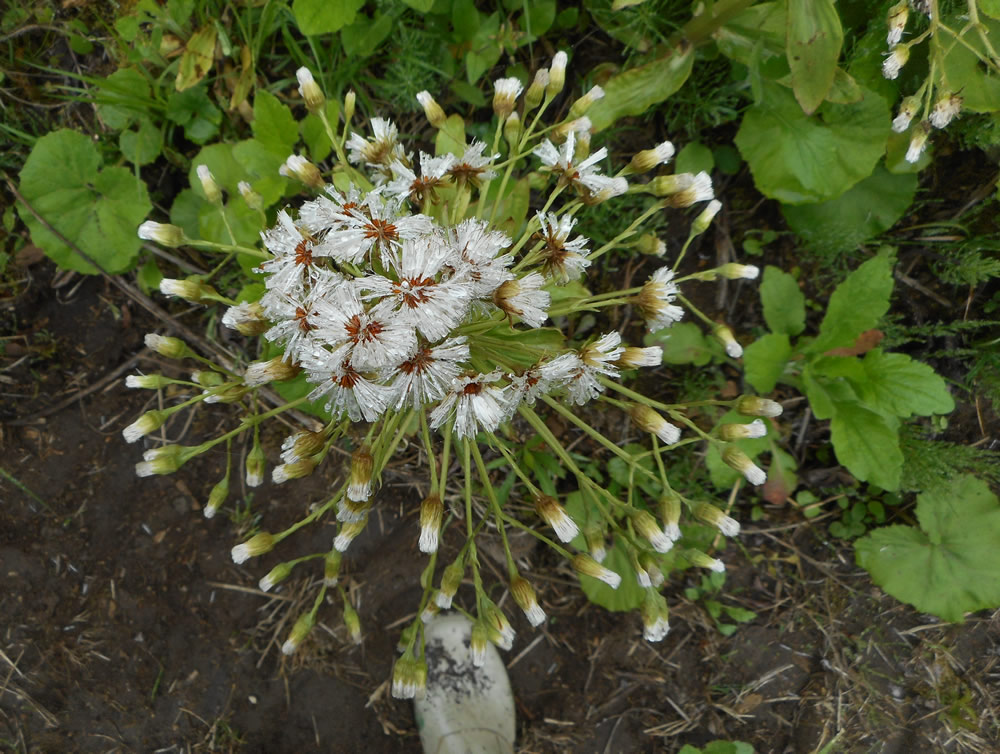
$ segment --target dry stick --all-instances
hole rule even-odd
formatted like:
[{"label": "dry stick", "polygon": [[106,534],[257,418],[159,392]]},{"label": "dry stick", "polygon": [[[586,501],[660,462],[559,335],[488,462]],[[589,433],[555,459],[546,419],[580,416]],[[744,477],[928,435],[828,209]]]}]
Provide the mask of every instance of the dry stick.
[{"label": "dry stick", "polygon": [[[113,285],[163,323],[169,329],[196,345],[204,352],[210,353],[227,369],[233,369],[233,358],[219,346],[195,333],[174,318],[149,298],[120,278],[109,274],[92,258],[57,230],[40,215],[18,190],[5,172],[0,171],[6,185],[17,201],[20,201],[38,222],[82,259],[95,268],[106,281]],[[316,420],[292,408],[288,413],[304,426],[316,432],[320,426]],[[269,389],[258,388],[259,395],[275,406],[282,405],[285,401]],[[72,400],[85,396],[88,392],[82,392]],[[28,421],[33,417],[28,417],[20,422]]]}]

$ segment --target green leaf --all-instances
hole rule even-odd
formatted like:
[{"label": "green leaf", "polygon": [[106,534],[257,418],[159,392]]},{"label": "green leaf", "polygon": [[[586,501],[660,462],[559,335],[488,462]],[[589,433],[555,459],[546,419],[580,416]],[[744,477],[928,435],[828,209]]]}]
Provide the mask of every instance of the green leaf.
[{"label": "green leaf", "polygon": [[[1000,79],[980,62],[980,57],[988,59],[982,41],[977,33],[966,33],[962,39],[964,44],[959,44],[949,37],[947,43],[944,47],[947,53],[943,57],[940,88],[944,91],[960,92],[963,99],[962,109],[969,112],[985,113],[1000,110]],[[991,41],[1000,38],[1000,21],[980,18],[985,33]],[[973,49],[968,49],[965,44],[969,45]]]},{"label": "green leaf", "polygon": [[1000,0],[978,0],[978,9],[980,13],[994,19],[1000,19]]},{"label": "green leaf", "polygon": [[292,7],[293,14],[300,31],[307,36],[336,32],[345,26],[354,23],[357,12],[364,4],[364,0],[294,0]]},{"label": "green leaf", "polygon": [[955,405],[944,380],[929,365],[916,361],[904,354],[895,353],[887,354],[878,348],[868,352],[862,362],[867,378],[868,392],[864,396],[867,402],[881,410],[906,418],[914,414],[918,415],[945,414],[954,410]]},{"label": "green leaf", "polygon": [[[142,245],[135,231],[152,209],[144,183],[123,167],[101,168],[101,157],[93,141],[87,136],[68,129],[61,129],[40,137],[20,172],[20,191],[37,212],[57,231],[74,243],[106,272],[117,273],[129,269]],[[33,242],[61,267],[91,274],[98,272],[38,221],[22,205],[17,210],[30,231]]]},{"label": "green leaf", "polygon": [[422,13],[428,12],[434,6],[434,0],[403,0],[404,4]]},{"label": "green leaf", "polygon": [[183,91],[190,88],[198,83],[205,77],[212,67],[218,30],[214,24],[206,24],[188,39],[184,52],[181,56],[175,87],[177,91]]},{"label": "green leaf", "polygon": [[98,93],[96,98],[98,115],[108,127],[114,130],[124,129],[138,116],[147,112],[149,106],[153,103],[149,84],[144,75],[134,68],[121,68],[102,81],[97,82]]},{"label": "green leaf", "polygon": [[787,0],[787,59],[791,71],[793,92],[804,112],[811,115],[824,100],[832,87],[843,40],[843,32],[838,14],[832,0]]},{"label": "green leaf", "polygon": [[674,324],[671,328],[666,328],[644,335],[645,346],[660,346],[663,350],[663,362],[670,364],[692,364],[696,366],[705,366],[715,357],[722,358],[722,347],[713,339],[706,338],[698,326],[690,322]]},{"label": "green leaf", "polygon": [[963,622],[965,613],[1000,606],[1000,503],[987,484],[970,476],[963,477],[919,496],[916,511],[920,528],[897,525],[876,530],[857,541],[855,547],[857,563],[871,574],[873,581],[894,597],[948,621]]},{"label": "green leaf", "polygon": [[788,335],[796,335],[802,332],[805,326],[805,299],[795,278],[776,267],[770,265],[765,268],[760,290],[764,318],[770,330],[775,333],[784,333]]},{"label": "green leaf", "polygon": [[816,204],[782,205],[782,213],[789,225],[811,249],[831,255],[854,249],[862,243],[881,234],[893,226],[912,205],[918,182],[916,174],[893,174],[879,164],[872,175],[858,183],[838,198]]},{"label": "green leaf", "polygon": [[264,90],[257,90],[254,101],[254,117],[252,128],[255,139],[269,149],[284,154],[284,158],[291,154],[298,139],[298,125],[289,108],[278,100],[273,94]]},{"label": "green leaf", "polygon": [[767,393],[773,390],[784,370],[792,353],[788,335],[783,333],[769,333],[750,344],[744,351],[744,374],[746,381],[760,393]]},{"label": "green leaf", "polygon": [[544,35],[551,27],[556,18],[557,4],[554,0],[537,0],[527,4],[527,10],[522,17],[522,24],[529,38],[524,41],[531,41]]},{"label": "green leaf", "polygon": [[362,59],[369,57],[377,52],[379,47],[392,31],[395,20],[393,14],[378,14],[375,19],[371,20],[364,16],[360,16],[356,22],[340,30],[340,38],[345,51],[349,57]]},{"label": "green leaf", "polygon": [[750,167],[757,188],[766,196],[791,204],[825,201],[836,197],[871,174],[883,152],[890,129],[888,105],[870,90],[862,89],[863,97],[859,102],[845,105],[826,102],[812,117],[805,115],[791,92],[776,83],[764,81],[761,100],[746,111],[735,142]]},{"label": "green leaf", "polygon": [[149,118],[141,117],[137,130],[126,130],[121,133],[119,139],[119,146],[123,156],[135,165],[144,165],[152,162],[161,154],[163,143],[163,135],[160,129],[156,127]]},{"label": "green leaf", "polygon": [[183,92],[175,92],[168,98],[166,116],[169,120],[184,126],[186,138],[198,144],[203,144],[214,136],[222,119],[222,112],[211,100],[204,85],[188,89]]},{"label": "green leaf", "polygon": [[822,353],[831,349],[853,345],[858,335],[875,327],[888,309],[893,285],[890,260],[886,254],[880,254],[866,262],[853,272],[839,285],[831,296],[827,311],[821,324],[819,337],[805,349],[810,353]]},{"label": "green leaf", "polygon": [[712,151],[706,146],[698,142],[690,142],[681,149],[674,161],[674,168],[677,173],[689,172],[696,174],[703,171],[710,173],[714,167],[714,159]]},{"label": "green leaf", "polygon": [[869,482],[887,490],[898,490],[903,460],[898,438],[898,422],[857,403],[849,402],[836,402],[831,424],[831,438],[837,458],[857,480]]},{"label": "green leaf", "polygon": [[448,117],[437,132],[435,146],[435,155],[439,156],[450,153],[460,157],[465,153],[465,123],[460,115],[454,114]]},{"label": "green leaf", "polygon": [[648,111],[652,106],[664,101],[681,87],[690,74],[694,58],[694,45],[689,45],[683,51],[677,48],[670,50],[667,54],[644,65],[629,69],[610,78],[604,85],[605,96],[591,107],[587,114],[595,132],[608,127],[620,118],[630,115],[639,115]]},{"label": "green leaf", "polygon": [[610,611],[621,612],[637,609],[643,602],[645,595],[643,588],[639,586],[635,572],[623,548],[616,544],[608,550],[603,566],[619,574],[622,579],[618,589],[613,589],[602,581],[583,575],[579,576],[581,589],[590,601]]}]

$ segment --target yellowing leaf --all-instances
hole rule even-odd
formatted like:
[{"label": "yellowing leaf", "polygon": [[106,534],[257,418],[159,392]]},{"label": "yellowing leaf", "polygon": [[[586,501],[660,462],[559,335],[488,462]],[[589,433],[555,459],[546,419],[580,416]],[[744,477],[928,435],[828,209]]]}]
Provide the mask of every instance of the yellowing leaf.
[{"label": "yellowing leaf", "polygon": [[787,47],[786,54],[792,76],[792,86],[797,100],[805,113],[812,114],[824,100],[832,87],[843,40],[843,32],[837,11],[831,0],[788,0],[786,36]]},{"label": "yellowing leaf", "polygon": [[188,40],[180,60],[180,65],[175,86],[178,91],[183,91],[193,86],[202,80],[208,73],[212,67],[217,36],[217,30],[214,24],[208,24],[199,30]]}]

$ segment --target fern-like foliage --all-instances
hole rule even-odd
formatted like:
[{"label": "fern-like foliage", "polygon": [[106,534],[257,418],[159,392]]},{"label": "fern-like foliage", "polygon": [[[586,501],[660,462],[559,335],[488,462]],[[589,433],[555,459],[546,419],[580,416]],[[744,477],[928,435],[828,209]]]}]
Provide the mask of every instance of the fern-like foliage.
[{"label": "fern-like foliage", "polygon": [[916,491],[931,490],[963,474],[970,474],[992,484],[1000,483],[1000,453],[966,445],[931,439],[927,430],[915,425],[906,425],[900,433],[900,442],[904,457],[901,486],[901,490]]}]

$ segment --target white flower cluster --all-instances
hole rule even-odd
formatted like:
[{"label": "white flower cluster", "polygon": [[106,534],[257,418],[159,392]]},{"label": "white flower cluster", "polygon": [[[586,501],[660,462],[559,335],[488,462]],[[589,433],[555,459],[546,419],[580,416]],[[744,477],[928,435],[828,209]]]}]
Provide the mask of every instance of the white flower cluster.
[{"label": "white flower cluster", "polygon": [[[617,377],[616,361],[624,351],[618,333],[608,333],[590,345],[543,360],[525,370],[493,369],[485,374],[474,369],[469,338],[461,333],[462,326],[506,317],[531,329],[546,323],[551,296],[543,286],[576,280],[591,262],[585,257],[587,238],[570,238],[576,220],[568,214],[537,214],[539,262],[534,269],[513,272],[512,240],[480,218],[472,218],[444,227],[429,216],[411,211],[411,202],[419,205],[446,183],[489,179],[493,158],[483,157],[485,145],[475,142],[462,157],[420,155],[420,177],[407,166],[411,160],[396,139],[397,130],[390,121],[374,119],[372,140],[354,134],[347,144],[351,161],[368,168],[377,186],[366,192],[353,187],[344,192],[327,185],[323,195],[302,205],[295,220],[286,210],[279,213],[277,225],[262,234],[264,245],[273,257],[258,268],[266,277],[266,292],[259,303],[260,314],[271,324],[264,337],[284,348],[284,361],[301,367],[314,388],[310,400],[326,399],[326,410],[336,417],[374,422],[387,411],[435,405],[429,419],[435,430],[454,418],[454,429],[461,438],[492,430],[512,416],[522,401],[532,404],[541,395],[564,390],[571,404],[584,404],[603,391],[599,376]],[[537,150],[546,166],[571,174],[583,193],[623,193],[625,180],[597,176],[593,163],[600,154],[573,166],[571,133],[562,156],[547,141]],[[245,304],[229,311],[222,321],[233,327],[245,318]],[[651,354],[648,363],[659,363],[659,354]]]}]

